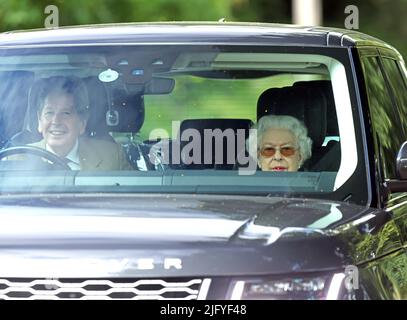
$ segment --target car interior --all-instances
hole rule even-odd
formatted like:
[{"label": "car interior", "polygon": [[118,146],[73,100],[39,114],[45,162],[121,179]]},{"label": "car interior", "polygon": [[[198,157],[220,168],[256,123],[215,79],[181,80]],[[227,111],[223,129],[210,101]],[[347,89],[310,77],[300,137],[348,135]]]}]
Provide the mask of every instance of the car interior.
[{"label": "car interior", "polygon": [[[113,73],[110,68],[99,68],[96,74],[90,75],[86,71],[78,74],[88,90],[90,114],[85,133],[88,137],[118,142],[122,145],[128,160],[134,169],[144,171],[167,170],[235,170],[239,168],[237,161],[238,154],[247,153],[246,146],[237,143],[238,132],[244,132],[242,139],[246,140],[252,125],[261,117],[269,114],[294,116],[305,124],[313,142],[312,157],[306,162],[301,170],[306,171],[338,171],[340,165],[341,153],[337,117],[331,81],[325,76],[321,76],[321,67],[317,64],[287,66],[274,62],[270,64],[275,69],[270,71],[262,65],[244,64],[227,60],[224,54],[193,54],[188,55],[174,53],[169,62],[163,62],[158,58],[153,60],[152,66],[158,66],[153,71],[141,67],[129,69],[134,60],[117,56],[106,58],[111,63],[115,62],[119,75],[116,81],[104,81],[102,76],[109,77]],[[229,112],[228,117],[221,117],[211,114],[211,109],[196,112],[190,117],[183,115],[177,118],[179,125],[178,132],[169,137],[141,137],[140,132],[147,123],[154,128],[152,117],[147,121],[146,115],[149,107],[146,103],[148,97],[156,97],[170,96],[177,92],[179,83],[184,77],[194,78],[198,84],[203,81],[210,83],[239,81],[244,83],[259,79],[269,79],[283,75],[291,76],[289,85],[271,86],[261,91],[257,89],[256,101],[250,106],[252,116],[238,117],[238,112]],[[39,88],[55,78],[67,74],[66,69],[49,71],[44,76],[32,70],[0,71],[0,94],[2,98],[0,120],[1,147],[5,149],[38,141],[42,138],[37,129],[38,125],[37,114]],[[189,129],[195,129],[203,138],[206,130],[217,130],[224,135],[220,140],[214,137],[209,148],[205,147],[204,138],[201,142],[201,154],[198,163],[186,163],[182,161],[185,155],[182,150],[192,139],[178,139]],[[150,159],[152,147],[164,140],[168,141],[169,163],[159,166]],[[235,147],[230,150],[226,149],[227,133],[231,134],[235,140]],[[199,59],[213,61],[209,68]],[[180,148],[173,148],[175,140],[180,141]],[[173,163],[173,158],[181,159],[181,163]],[[222,157],[214,157],[220,151]],[[181,153],[174,156],[174,150]],[[211,156],[204,155],[210,150]]]}]

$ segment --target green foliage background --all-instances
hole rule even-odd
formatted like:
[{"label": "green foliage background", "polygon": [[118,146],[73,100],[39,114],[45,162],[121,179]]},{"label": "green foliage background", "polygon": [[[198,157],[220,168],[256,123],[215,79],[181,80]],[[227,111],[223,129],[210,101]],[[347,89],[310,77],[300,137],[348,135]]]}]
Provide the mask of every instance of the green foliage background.
[{"label": "green foliage background", "polygon": [[[55,5],[59,8],[60,26],[83,24],[154,21],[216,21],[223,17],[228,21],[249,21],[283,23],[291,23],[291,1],[287,0],[150,0],[94,0],[90,1],[74,0],[0,0],[0,31],[43,27],[46,16],[43,9],[49,5]],[[356,5],[359,9],[360,31],[382,39],[397,47],[405,57],[407,53],[407,24],[405,18],[407,14],[407,0],[323,0],[323,25],[328,26],[344,27],[345,16],[344,10],[347,5]]]}]

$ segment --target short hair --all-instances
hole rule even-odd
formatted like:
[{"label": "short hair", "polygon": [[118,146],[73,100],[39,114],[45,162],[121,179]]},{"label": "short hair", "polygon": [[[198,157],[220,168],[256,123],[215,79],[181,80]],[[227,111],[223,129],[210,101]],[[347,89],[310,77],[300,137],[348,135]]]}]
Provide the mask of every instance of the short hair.
[{"label": "short hair", "polygon": [[247,140],[247,148],[251,156],[255,159],[257,158],[257,153],[262,143],[263,135],[270,129],[286,129],[290,131],[296,139],[301,157],[300,164],[301,165],[308,159],[311,157],[312,141],[308,136],[308,132],[306,127],[301,121],[294,117],[286,115],[265,115],[259,119],[257,123],[251,129],[256,129],[255,134],[252,131]]},{"label": "short hair", "polygon": [[39,116],[40,115],[45,104],[45,101],[48,95],[55,92],[61,92],[67,94],[72,95],[74,99],[74,106],[76,111],[80,117],[86,119],[89,115],[89,100],[87,88],[81,79],[76,77],[70,76],[54,76],[43,80],[41,86],[38,98],[38,108],[37,112]]}]

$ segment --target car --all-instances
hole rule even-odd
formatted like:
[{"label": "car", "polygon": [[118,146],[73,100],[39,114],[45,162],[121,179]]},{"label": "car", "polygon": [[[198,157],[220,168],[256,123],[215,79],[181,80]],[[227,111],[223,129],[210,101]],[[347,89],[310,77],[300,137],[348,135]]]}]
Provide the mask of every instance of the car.
[{"label": "car", "polygon": [[[207,300],[360,299],[407,299],[407,75],[405,63],[397,50],[383,41],[353,30],[273,24],[218,22],[198,23],[175,22],[96,25],[8,32],[0,34],[0,187],[0,299],[151,299]],[[300,153],[295,171],[284,165],[267,168],[258,159],[281,161],[274,155],[289,158],[303,147],[271,144],[259,150],[260,118],[275,119],[284,115],[305,127],[310,148],[307,162]],[[84,94],[86,114],[79,126],[60,124],[79,115],[76,97],[61,107],[43,92],[62,80],[73,84]],[[87,168],[82,160],[107,153],[116,160],[125,161],[127,166],[96,166]],[[70,129],[80,134],[67,157],[56,151],[66,139]],[[83,139],[89,141],[86,157],[81,154]],[[77,163],[68,157],[71,152],[77,152]]]}]

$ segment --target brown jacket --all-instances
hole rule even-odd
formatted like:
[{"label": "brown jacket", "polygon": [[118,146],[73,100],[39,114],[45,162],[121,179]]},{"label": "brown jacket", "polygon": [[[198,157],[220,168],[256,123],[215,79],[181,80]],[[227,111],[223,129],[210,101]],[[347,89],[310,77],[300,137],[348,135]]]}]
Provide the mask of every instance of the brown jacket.
[{"label": "brown jacket", "polygon": [[[124,151],[120,145],[112,142],[90,138],[80,137],[78,144],[78,153],[80,161],[81,170],[133,170],[133,169],[127,160]],[[30,144],[29,145],[45,149],[45,139],[38,142]]]}]

